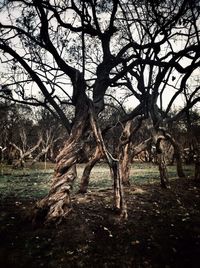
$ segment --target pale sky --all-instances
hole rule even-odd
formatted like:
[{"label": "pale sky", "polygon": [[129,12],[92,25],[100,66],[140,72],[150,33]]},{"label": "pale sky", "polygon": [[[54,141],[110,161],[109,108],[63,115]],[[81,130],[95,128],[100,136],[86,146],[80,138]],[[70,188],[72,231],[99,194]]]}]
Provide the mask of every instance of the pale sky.
[{"label": "pale sky", "polygon": [[[170,87],[169,87],[164,91],[163,98],[163,104],[165,108],[169,102],[175,91],[175,90]],[[137,105],[137,102],[134,97],[129,97],[125,102],[127,106],[132,106],[134,102],[134,105]],[[174,44],[173,49],[178,51],[182,46],[183,44],[183,40],[178,40],[180,41],[176,41],[176,44]],[[195,80],[190,83],[192,84],[190,85],[194,84],[196,78],[197,81],[199,79],[200,81],[200,70],[198,69],[194,74],[192,79]],[[181,106],[184,102],[183,98],[184,97],[180,96],[176,99],[175,104],[177,106]],[[0,23],[2,20],[2,23],[6,23],[7,17],[6,19],[6,14],[4,13],[5,16],[0,18]],[[117,98],[118,97],[123,97],[124,93],[124,92],[122,89],[118,94]],[[71,95],[72,89],[71,87],[66,88],[65,86],[65,88],[70,95]],[[181,65],[188,65],[188,62],[186,61],[181,63],[183,64]],[[5,82],[3,78],[0,78],[1,83]],[[5,70],[3,65],[1,65],[0,70],[1,72],[2,68]],[[14,16],[17,16],[17,9],[14,13]],[[163,53],[165,53],[165,47],[163,47]],[[32,90],[35,92],[38,90],[35,88]],[[175,83],[177,82],[178,78],[177,76],[177,79],[173,82]],[[0,4],[1,3],[4,1],[0,0]],[[174,73],[173,74],[175,77]]]}]

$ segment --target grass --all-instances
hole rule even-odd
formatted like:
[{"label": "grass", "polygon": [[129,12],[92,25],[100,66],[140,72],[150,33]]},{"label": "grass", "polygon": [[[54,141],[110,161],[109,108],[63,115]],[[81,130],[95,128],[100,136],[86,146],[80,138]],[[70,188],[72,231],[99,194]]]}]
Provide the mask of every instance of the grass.
[{"label": "grass", "polygon": [[[31,198],[37,199],[41,198],[47,194],[50,186],[53,174],[53,170],[55,165],[48,163],[47,168],[48,169],[44,169],[44,163],[39,163],[31,168],[17,169],[13,169],[9,166],[5,166],[1,167],[0,182],[0,198],[3,199],[9,196],[28,199]],[[152,164],[140,163],[133,164],[131,169],[130,178],[131,184],[139,184],[159,182],[159,175],[157,166]],[[113,184],[112,180],[110,178],[110,172],[108,167],[105,163],[100,163],[94,167],[91,173],[90,179],[89,190],[95,189],[106,188],[111,188]],[[78,173],[78,178],[75,182],[73,192],[75,192],[78,190],[82,173],[84,169],[84,164],[80,164],[77,169]],[[168,166],[168,170],[169,176],[172,179],[176,177],[176,166]],[[193,174],[193,166],[185,166],[184,170],[187,176]]]},{"label": "grass", "polygon": [[[158,168],[155,164],[143,163],[138,163],[140,164],[133,165],[132,170],[131,168],[130,181],[133,183],[143,184],[144,183],[150,183],[159,182],[159,173]],[[176,168],[175,164],[174,166],[170,165],[171,166],[167,166],[168,174],[170,179],[177,177]],[[194,167],[190,165],[191,166],[185,166],[184,169],[186,176],[190,176],[192,175],[194,171]]]},{"label": "grass", "polygon": [[[134,163],[131,168],[130,175],[130,180],[131,184],[137,183],[138,184],[150,183],[159,182],[159,173],[158,168],[155,164],[147,163]],[[91,173],[90,179],[90,183],[89,187],[92,188],[107,188],[111,187],[113,183],[111,179],[110,178],[110,173],[109,169],[107,165],[102,163],[95,166]],[[168,166],[167,168],[170,180],[176,177],[176,166]],[[194,167],[190,165],[184,167],[184,169],[186,176],[191,176],[194,172]],[[78,168],[78,177],[80,178],[84,168],[84,165],[80,165]]]},{"label": "grass", "polygon": [[[159,180],[158,168],[153,164],[134,163],[131,170],[130,178],[132,184],[136,184],[126,192],[126,198],[129,216],[127,221],[121,221],[113,209],[113,196],[111,191],[94,191],[98,189],[111,187],[113,183],[110,178],[110,173],[107,165],[101,163],[93,169],[89,188],[92,192],[85,196],[77,195],[73,200],[73,211],[62,225],[33,226],[29,217],[36,200],[40,199],[48,192],[53,174],[54,165],[48,163],[46,171],[42,162],[31,168],[15,170],[8,166],[4,166],[0,178],[0,267],[33,268],[40,267],[59,268],[72,267],[147,267],[151,268],[168,267],[200,267],[195,262],[199,263],[200,227],[200,216],[199,212],[200,202],[200,191],[199,184],[192,179],[174,180],[176,174],[174,165],[167,168],[171,179],[171,189],[164,191],[156,184],[150,184]],[[78,165],[78,178],[75,183],[74,192],[78,188],[84,165]],[[186,175],[191,175],[193,171],[193,166],[185,166]]]},{"label": "grass", "polygon": [[45,170],[43,169],[39,169],[35,167],[34,168],[14,169],[8,166],[4,166],[2,170],[1,169],[0,182],[0,196],[2,200],[8,196],[11,197],[25,198],[26,199],[33,198],[37,199],[42,197],[46,194],[47,194],[50,186],[50,182],[52,177],[53,171],[53,169],[49,169]]}]

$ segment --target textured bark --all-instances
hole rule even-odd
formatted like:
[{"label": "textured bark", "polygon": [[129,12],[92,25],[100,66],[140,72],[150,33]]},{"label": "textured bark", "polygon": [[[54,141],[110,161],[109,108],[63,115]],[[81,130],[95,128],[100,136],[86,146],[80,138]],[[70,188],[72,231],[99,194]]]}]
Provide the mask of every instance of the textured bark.
[{"label": "textured bark", "polygon": [[173,146],[174,150],[174,157],[176,160],[177,170],[177,174],[179,178],[181,178],[185,177],[185,175],[183,169],[183,165],[182,161],[180,148],[177,142],[167,133],[167,135],[164,131],[166,139],[170,141],[170,142]]},{"label": "textured bark", "polygon": [[111,174],[113,178],[114,184],[114,195],[115,207],[118,211],[119,209],[120,215],[121,217],[126,219],[128,216],[127,211],[127,207],[125,199],[123,185],[123,181],[122,179],[123,175],[121,171],[121,167],[119,162],[118,161],[113,159],[112,162],[112,164],[110,166]]},{"label": "textured bark", "polygon": [[97,146],[93,156],[92,156],[91,160],[87,163],[85,167],[82,175],[81,180],[80,188],[78,192],[83,194],[84,193],[88,192],[87,191],[90,178],[90,174],[92,169],[95,165],[102,157],[103,156],[101,151],[98,146]]},{"label": "textured bark", "polygon": [[39,161],[41,157],[47,154],[49,150],[51,145],[47,146],[44,150],[43,148],[42,151],[38,153],[38,154],[33,160],[31,164],[32,166],[37,162]]},{"label": "textured bark", "polygon": [[162,136],[156,136],[156,145],[157,159],[160,175],[161,187],[164,188],[168,188],[169,186],[169,181],[168,174],[165,161],[165,155],[163,151],[163,147],[161,142],[166,139]]},{"label": "textured bark", "polygon": [[152,138],[148,138],[148,139],[142,142],[138,145],[132,149],[132,158],[136,157],[137,155],[146,150],[149,145],[152,141]]},{"label": "textured bark", "polygon": [[120,139],[118,151],[119,151],[119,169],[120,177],[122,177],[122,181],[124,186],[130,186],[129,176],[130,174],[131,150],[131,145],[132,147],[131,141],[131,137],[133,133],[133,122],[134,121],[131,120],[127,121],[122,132]]},{"label": "textured bark", "polygon": [[129,178],[130,172],[130,164],[131,160],[130,153],[130,148],[131,146],[129,142],[128,144],[126,144],[122,150],[123,150],[123,156],[121,160],[120,169],[123,176],[122,177],[123,181],[123,185],[126,186],[130,186],[130,182]]},{"label": "textured bark", "polygon": [[158,156],[158,163],[160,175],[161,187],[163,188],[167,188],[169,187],[169,183],[168,174],[165,161],[164,156],[164,154],[163,153],[159,153]]},{"label": "textured bark", "polygon": [[166,140],[164,139],[166,138],[162,135],[161,134],[159,130],[154,130],[156,129],[152,128],[151,131],[153,135],[153,140],[155,144],[156,148],[157,162],[159,170],[160,176],[161,187],[164,188],[169,188],[169,181],[168,174],[165,161],[165,155],[163,151],[163,148],[162,141]]},{"label": "textured bark", "polygon": [[127,209],[126,202],[124,197],[124,193],[122,181],[122,174],[120,170],[119,160],[114,158],[108,151],[105,145],[102,135],[101,131],[96,120],[95,113],[92,106],[90,108],[90,121],[93,132],[96,139],[97,146],[99,146],[99,149],[103,155],[105,155],[108,164],[110,168],[112,179],[113,177],[114,185],[114,195],[115,207],[119,210],[121,218],[127,218]]},{"label": "textured bark", "polygon": [[36,204],[36,210],[35,217],[34,221],[41,220],[47,222],[61,222],[68,215],[71,210],[70,192],[73,182],[76,178],[76,169],[75,165],[78,158],[79,152],[82,148],[81,138],[85,129],[87,123],[88,115],[88,109],[87,105],[79,104],[79,109],[76,113],[75,121],[70,135],[63,148],[59,154],[56,159],[56,165],[55,172],[50,191],[48,195],[43,199]]}]

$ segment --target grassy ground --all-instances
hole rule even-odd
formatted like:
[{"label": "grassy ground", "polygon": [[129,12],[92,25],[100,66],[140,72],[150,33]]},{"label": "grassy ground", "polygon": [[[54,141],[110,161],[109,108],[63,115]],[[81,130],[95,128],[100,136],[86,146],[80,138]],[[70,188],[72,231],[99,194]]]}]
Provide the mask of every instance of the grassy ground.
[{"label": "grassy ground", "polygon": [[[133,183],[141,184],[146,183],[152,183],[159,182],[159,174],[157,166],[153,164],[147,163],[133,163],[132,166],[130,174],[130,182]],[[109,170],[106,164],[100,164],[95,166],[91,173],[90,188],[109,187],[113,186],[112,185],[112,181],[108,178],[110,177]],[[170,179],[176,178],[176,167],[174,166],[168,166],[168,172]],[[193,172],[194,167],[192,166],[186,166],[185,165],[184,170],[187,176],[188,176],[194,173]],[[78,176],[80,179],[84,166],[85,165],[80,165],[78,168]]]},{"label": "grassy ground", "polygon": [[[37,163],[33,168],[28,167],[23,169],[12,169],[12,167],[6,166],[1,167],[0,180],[0,188],[1,198],[12,195],[13,197],[26,198],[32,198],[36,199],[41,198],[46,194],[47,194],[51,183],[51,179],[53,175],[54,169],[54,164],[47,163],[46,170],[44,163]],[[152,183],[159,182],[159,174],[157,166],[153,164],[138,163],[132,165],[130,176],[130,180],[131,184],[137,184]],[[95,166],[91,173],[90,179],[89,190],[99,189],[104,188],[111,188],[113,183],[110,177],[110,173],[109,169],[107,165],[102,163]],[[74,193],[78,190],[79,185],[81,176],[84,169],[84,164],[82,164],[77,167],[78,177],[74,184]],[[176,166],[168,166],[168,171],[170,179],[176,178]],[[184,170],[187,176],[191,175],[193,172],[193,166],[185,166]]]},{"label": "grassy ground", "polygon": [[[153,267],[163,268],[175,267],[179,268],[186,267],[200,268],[200,186],[193,178],[177,179],[174,166],[167,167],[171,180],[171,189],[165,190],[160,189],[158,171],[154,165],[146,164],[134,164],[131,173],[131,187],[125,190],[129,217],[127,221],[121,221],[114,211],[113,206],[112,182],[109,177],[109,171],[106,165],[102,164],[96,166],[92,172],[88,195],[74,195],[77,190],[84,165],[78,166],[78,174],[79,180],[75,183],[73,199],[73,211],[65,222],[58,226],[33,226],[29,217],[31,209],[36,201],[48,192],[50,185],[54,166],[48,163],[46,171],[43,163],[39,163],[34,169],[14,170],[8,167],[1,167],[0,186],[0,267],[27,267],[31,268],[40,267],[58,268],[75,267]],[[189,177],[193,172],[193,167],[188,166],[184,169]]]}]

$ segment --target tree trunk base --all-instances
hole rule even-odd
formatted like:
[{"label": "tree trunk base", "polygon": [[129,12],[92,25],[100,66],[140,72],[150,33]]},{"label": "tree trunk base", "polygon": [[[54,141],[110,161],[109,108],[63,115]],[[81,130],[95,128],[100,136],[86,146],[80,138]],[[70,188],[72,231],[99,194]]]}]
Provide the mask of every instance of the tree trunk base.
[{"label": "tree trunk base", "polygon": [[36,203],[34,216],[33,223],[34,221],[37,225],[37,221],[42,222],[46,223],[44,224],[51,223],[60,223],[67,218],[68,214],[70,213],[72,209],[70,195],[70,190],[72,186],[73,181],[76,176],[76,172],[74,175],[74,168],[72,167],[67,173],[61,176],[56,176],[54,177],[50,192],[49,191],[48,195],[41,200]]},{"label": "tree trunk base", "polygon": [[169,183],[168,173],[167,170],[163,154],[158,154],[158,163],[160,175],[160,178],[161,188],[165,189],[169,189],[170,188]]},{"label": "tree trunk base", "polygon": [[56,223],[58,224],[65,220],[69,214],[72,210],[72,208],[69,196],[69,192],[67,193],[57,193],[53,196],[48,196],[43,199],[37,203],[34,210],[34,214],[33,223],[35,224],[42,223],[46,224],[51,223]]}]

